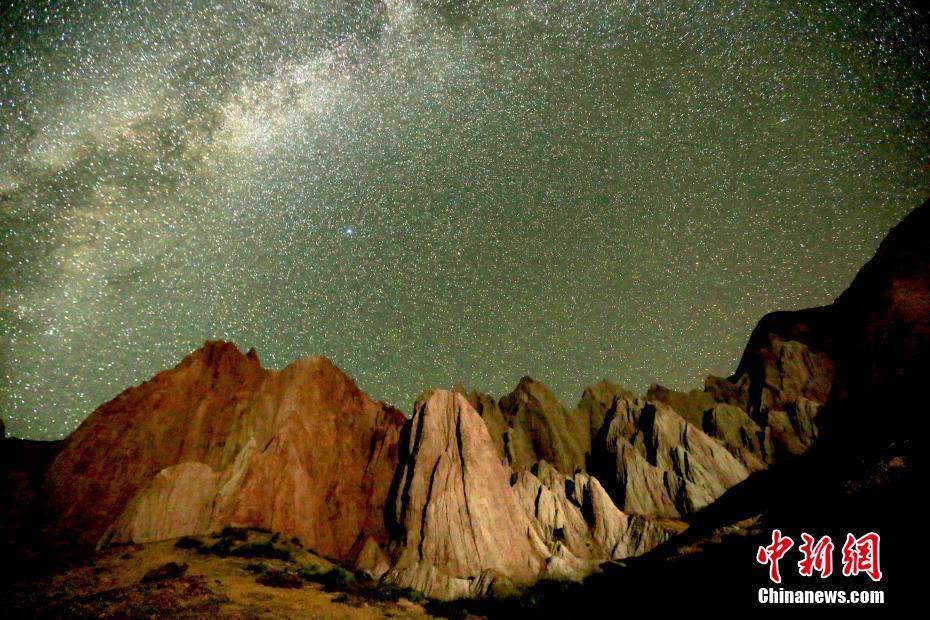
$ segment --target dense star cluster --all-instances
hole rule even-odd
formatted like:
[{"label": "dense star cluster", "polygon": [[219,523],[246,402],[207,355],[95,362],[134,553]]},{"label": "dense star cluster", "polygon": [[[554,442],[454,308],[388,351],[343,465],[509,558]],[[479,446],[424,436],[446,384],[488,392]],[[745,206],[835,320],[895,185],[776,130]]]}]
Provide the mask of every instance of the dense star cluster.
[{"label": "dense star cluster", "polygon": [[930,20],[926,11],[897,3],[833,2],[442,1],[266,0],[251,2],[65,1],[3,4],[0,56],[0,413],[12,435],[48,439],[68,433],[96,406],[214,337],[257,348],[264,365],[279,368],[301,355],[325,354],[357,380],[361,388],[404,409],[423,388],[458,382],[500,395],[530,373],[572,405],[583,387],[605,376],[639,391],[654,380],[678,388],[699,386],[706,373],[730,373],[753,325],[767,311],[828,303],[845,287],[893,223],[922,201],[930,186]]}]

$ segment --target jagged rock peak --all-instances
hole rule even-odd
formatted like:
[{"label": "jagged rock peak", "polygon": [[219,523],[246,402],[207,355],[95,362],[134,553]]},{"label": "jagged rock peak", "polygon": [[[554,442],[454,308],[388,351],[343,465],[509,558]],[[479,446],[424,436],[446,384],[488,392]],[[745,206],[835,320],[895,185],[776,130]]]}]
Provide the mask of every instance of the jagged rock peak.
[{"label": "jagged rock peak", "polygon": [[591,473],[599,479],[622,511],[646,516],[677,518],[704,507],[732,486],[747,477],[749,472],[727,449],[662,403],[641,400],[616,399],[593,445]]},{"label": "jagged rock peak", "polygon": [[247,354],[242,353],[234,343],[223,340],[207,340],[201,347],[193,351],[184,357],[179,365],[189,365],[196,362],[204,363],[209,366],[219,366],[223,364],[233,364],[258,363],[258,358],[254,346]]},{"label": "jagged rock peak", "polygon": [[702,390],[694,389],[686,393],[673,390],[658,384],[650,384],[645,397],[649,401],[654,401],[666,404],[691,423],[699,427],[703,426],[703,417],[705,412],[717,403],[710,395]]},{"label": "jagged rock peak", "polygon": [[406,585],[417,586],[431,595],[446,598],[470,594],[470,584],[488,570],[519,581],[529,581],[538,574],[543,566],[544,549],[533,543],[529,518],[510,487],[511,471],[501,461],[484,422],[460,392],[436,389],[426,401],[421,401],[402,433],[398,468],[388,498],[386,512],[391,541],[392,567],[387,579]]},{"label": "jagged rock peak", "polygon": [[542,383],[526,376],[520,380],[514,391],[500,399],[498,405],[509,427],[503,444],[507,447],[507,459],[515,470],[528,468],[538,460],[546,460],[564,473],[569,474],[585,467],[585,456],[590,440],[590,431],[586,422],[569,413],[549,388]]},{"label": "jagged rock peak", "polygon": [[619,396],[632,399],[637,396],[631,391],[618,384],[612,382],[605,378],[598,382],[588,386],[583,390],[581,400],[588,399],[597,399],[602,400],[606,398],[609,399]]},{"label": "jagged rock peak", "polygon": [[552,391],[543,382],[536,380],[526,374],[519,381],[512,392],[508,395],[501,399],[517,397],[522,399],[531,398],[535,399],[542,403],[561,405]]},{"label": "jagged rock peak", "polygon": [[638,555],[663,541],[669,533],[653,520],[622,514],[596,479],[580,472],[568,476],[543,460],[515,473],[500,457],[484,422],[461,392],[438,390],[420,404],[402,432],[399,467],[393,481],[386,512],[391,540],[391,567],[384,578],[403,586],[415,587],[436,598],[481,595],[501,584],[529,582],[541,577],[556,579],[580,579],[595,570],[601,561]]},{"label": "jagged rock peak", "polygon": [[[220,371],[247,368],[255,368],[275,372],[262,367],[255,347],[251,347],[245,354],[233,342],[222,340],[207,340],[201,347],[186,355],[178,365],[179,368],[199,363]],[[348,381],[352,381],[332,360],[325,356],[317,355],[312,355],[298,358],[289,364],[281,373],[290,370],[315,371],[327,374],[340,376]]]},{"label": "jagged rock peak", "polygon": [[637,395],[617,384],[612,383],[605,379],[584,389],[574,414],[579,418],[579,424],[586,425],[587,431],[586,451],[590,452],[591,442],[603,425],[608,412],[617,399],[635,399]]}]

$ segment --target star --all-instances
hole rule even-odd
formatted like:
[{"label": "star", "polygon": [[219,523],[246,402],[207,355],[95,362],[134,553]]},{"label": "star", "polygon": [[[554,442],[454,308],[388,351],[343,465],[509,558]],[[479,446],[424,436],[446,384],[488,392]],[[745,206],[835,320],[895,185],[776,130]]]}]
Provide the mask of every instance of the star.
[{"label": "star", "polygon": [[731,373],[752,328],[765,312],[829,303],[844,289],[890,227],[926,198],[929,182],[930,13],[902,2],[855,1],[796,7],[735,1],[668,3],[551,0],[504,2],[263,2],[105,3],[40,0],[3,9],[0,55],[0,413],[13,436],[62,438],[100,404],[176,362],[207,339],[229,339],[276,369],[304,355],[327,355],[371,395],[407,410],[423,389],[456,383],[501,396],[526,373],[546,383],[571,407],[585,387],[606,377],[641,393],[652,381],[683,390],[701,386],[705,375]]}]

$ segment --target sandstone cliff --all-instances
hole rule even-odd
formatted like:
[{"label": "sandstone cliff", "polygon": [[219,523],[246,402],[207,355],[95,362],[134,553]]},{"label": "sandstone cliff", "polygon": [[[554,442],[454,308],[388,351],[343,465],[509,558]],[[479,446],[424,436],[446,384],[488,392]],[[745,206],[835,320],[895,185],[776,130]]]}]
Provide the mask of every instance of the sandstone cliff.
[{"label": "sandstone cliff", "polygon": [[[325,358],[306,358],[277,373],[262,368],[253,350],[244,355],[229,343],[210,342],[177,365],[102,406],[67,440],[44,474],[41,497],[45,537],[86,547],[124,541],[147,542],[215,531],[227,525],[259,527],[295,537],[319,552],[352,563],[385,580],[443,598],[486,595],[543,578],[579,580],[605,562],[646,553],[670,535],[659,519],[679,519],[709,504],[752,471],[766,467],[778,415],[770,415],[765,430],[739,406],[716,401],[710,393],[681,394],[654,387],[644,400],[607,381],[586,388],[575,410],[566,410],[544,384],[524,376],[513,392],[499,399],[462,390],[428,392],[408,422],[400,413],[370,399]],[[817,434],[806,399],[800,397],[786,406],[810,438]]]},{"label": "sandstone cliff", "polygon": [[351,560],[369,538],[383,542],[386,534],[381,516],[387,489],[397,463],[397,442],[404,415],[370,399],[325,358],[306,358],[279,372],[262,369],[253,350],[246,356],[229,343],[210,341],[175,367],[123,393],[94,412],[67,440],[45,475],[48,536],[85,546],[118,541],[142,542],[210,531],[228,525],[262,527],[297,537],[321,553]]},{"label": "sandstone cliff", "polygon": [[[19,473],[4,474],[6,496],[22,499],[42,531],[39,538],[54,549],[78,550],[120,542],[149,542],[217,531],[227,526],[264,528],[291,537],[321,553],[358,566],[381,578],[441,598],[485,595],[544,577],[577,580],[598,569],[600,562],[644,553],[670,534],[648,516],[623,513],[597,479],[583,471],[592,446],[592,428],[609,417],[604,400],[626,393],[607,383],[588,389],[579,409],[568,413],[545,386],[526,377],[500,407],[492,398],[473,394],[480,416],[461,391],[431,391],[408,422],[398,411],[372,401],[326,358],[306,358],[279,372],[262,369],[254,350],[244,355],[230,343],[209,342],[178,364],[100,407],[33,472],[25,485]],[[12,515],[17,524],[33,521],[26,513]]]},{"label": "sandstone cliff", "polygon": [[404,429],[399,467],[392,486],[387,513],[393,548],[393,566],[388,579],[420,588],[427,593],[445,598],[467,595],[476,588],[475,582],[487,571],[525,582],[531,580],[544,567],[544,549],[510,484],[511,472],[499,459],[486,426],[461,393],[439,390],[417,405],[413,418]]},{"label": "sandstone cliff", "polygon": [[595,442],[591,472],[604,483],[620,509],[636,514],[661,517],[679,517],[706,506],[733,485],[746,478],[749,472],[727,449],[666,406],[641,400],[615,399]]},{"label": "sandstone cliff", "polygon": [[502,459],[487,426],[462,393],[437,390],[416,406],[415,414],[402,433],[400,464],[389,496],[387,516],[391,537],[391,567],[385,578],[393,582],[418,589],[438,599],[482,595],[501,587],[532,582],[540,577],[578,579],[595,570],[603,559],[623,558],[646,551],[665,539],[669,533],[655,522],[626,515],[617,508],[596,479],[579,472],[569,477],[544,461],[515,473]]}]

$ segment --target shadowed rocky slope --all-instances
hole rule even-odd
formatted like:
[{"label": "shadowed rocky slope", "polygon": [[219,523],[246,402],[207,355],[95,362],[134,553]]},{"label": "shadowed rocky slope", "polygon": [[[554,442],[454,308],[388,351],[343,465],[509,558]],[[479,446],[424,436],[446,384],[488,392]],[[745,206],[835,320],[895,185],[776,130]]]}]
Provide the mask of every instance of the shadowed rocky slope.
[{"label": "shadowed rocky slope", "polygon": [[[452,609],[496,618],[526,617],[561,618],[600,614],[621,602],[633,609],[691,614],[696,610],[765,613],[757,598],[758,589],[772,587],[765,568],[754,560],[758,548],[771,542],[772,529],[778,528],[797,539],[801,531],[842,541],[848,533],[879,532],[883,580],[844,576],[838,567],[828,579],[800,576],[793,565],[797,556],[782,564],[783,590],[883,591],[886,604],[872,609],[909,611],[922,603],[924,574],[919,547],[923,516],[917,504],[925,491],[925,380],[930,374],[930,206],[929,200],[892,230],[846,292],[828,307],[766,315],[755,329],[736,373],[728,379],[708,378],[706,391],[676,392],[652,385],[645,400],[670,406],[688,422],[701,427],[744,464],[755,462],[758,469],[705,507],[682,517],[689,527],[643,555],[605,564],[582,582],[539,582],[517,598],[502,600],[461,600]],[[833,560],[839,566],[839,549]]]},{"label": "shadowed rocky slope", "polygon": [[[819,434],[812,448],[800,456],[786,458],[736,485],[715,502],[687,518],[691,528],[638,559],[604,566],[604,572],[576,585],[547,591],[535,590],[509,606],[473,609],[499,618],[531,613],[535,617],[562,617],[598,611],[615,603],[618,591],[636,592],[644,601],[657,601],[672,589],[676,596],[664,602],[666,612],[693,611],[697,600],[718,610],[765,611],[756,601],[757,588],[770,586],[765,569],[752,559],[759,546],[770,544],[773,527],[796,537],[802,531],[843,541],[847,533],[879,532],[884,579],[844,577],[838,569],[829,579],[800,577],[789,563],[782,572],[784,589],[883,590],[886,610],[909,610],[922,603],[925,571],[919,549],[924,518],[918,504],[926,489],[926,378],[930,376],[930,210],[929,200],[892,229],[871,261],[862,268],[848,289],[830,306],[793,312],[777,312],[763,318],[753,333],[736,373],[727,380],[709,379],[707,393],[652,395],[672,404],[688,418],[705,415],[721,388],[729,402],[745,403],[755,419],[777,407],[790,410],[790,403],[827,396],[819,414]],[[797,342],[830,364],[781,364],[780,343]],[[798,372],[793,382],[776,379],[785,367]]]},{"label": "shadowed rocky slope", "polygon": [[5,569],[14,571],[34,560],[35,547],[30,543],[34,540],[35,526],[42,521],[43,514],[41,505],[43,474],[61,447],[63,441],[33,441],[4,437],[0,431],[0,555],[7,560],[0,563],[0,577]]}]

